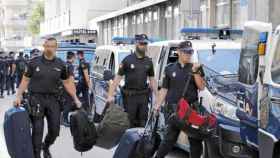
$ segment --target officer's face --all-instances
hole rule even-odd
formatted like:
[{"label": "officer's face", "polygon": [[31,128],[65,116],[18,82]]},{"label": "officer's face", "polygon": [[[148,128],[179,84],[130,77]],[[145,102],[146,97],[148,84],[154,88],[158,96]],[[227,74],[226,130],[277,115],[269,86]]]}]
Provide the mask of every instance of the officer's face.
[{"label": "officer's face", "polygon": [[147,44],[145,43],[138,43],[136,46],[140,52],[145,53],[147,50]]},{"label": "officer's face", "polygon": [[43,46],[44,46],[44,50],[46,53],[54,55],[56,51],[57,47],[57,42],[53,40],[49,41],[46,41]]},{"label": "officer's face", "polygon": [[190,53],[188,53],[178,50],[179,60],[184,63],[190,63],[192,56],[192,54]]}]

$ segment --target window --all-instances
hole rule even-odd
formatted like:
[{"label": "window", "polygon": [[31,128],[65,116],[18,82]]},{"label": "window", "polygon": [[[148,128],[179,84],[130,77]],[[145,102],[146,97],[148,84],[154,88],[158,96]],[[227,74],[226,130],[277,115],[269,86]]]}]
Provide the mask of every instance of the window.
[{"label": "window", "polygon": [[153,12],[153,20],[155,21],[159,19],[158,16],[158,10],[157,10]]},{"label": "window", "polygon": [[175,6],[173,12],[174,13],[174,17],[176,17],[180,15],[180,11],[179,6]]},{"label": "window", "polygon": [[240,28],[241,26],[241,13],[242,15],[241,11],[240,0],[234,0],[232,3],[232,27],[236,28]]},{"label": "window", "polygon": [[211,49],[208,50],[200,50],[198,51],[199,61],[202,64],[206,67],[218,73],[219,74],[225,75],[228,74],[238,74],[239,64],[240,54],[241,50],[237,49],[218,49],[214,54]]},{"label": "window", "polygon": [[137,24],[142,24],[143,22],[143,13],[140,13],[137,18]]},{"label": "window", "polygon": [[258,45],[259,41],[259,34],[260,32],[248,28],[247,30],[244,30],[244,32],[248,32],[247,33],[243,35],[243,43],[241,53],[239,71],[239,81],[243,83],[251,85],[255,84],[257,77],[258,72],[259,58],[257,50]]},{"label": "window", "polygon": [[172,6],[168,6],[165,11],[165,17],[167,18],[171,18],[172,16]]},{"label": "window", "polygon": [[216,6],[216,22],[217,26],[229,26],[230,24],[230,4],[229,0],[218,0]]},{"label": "window", "polygon": [[272,63],[272,69],[271,67],[272,75],[272,79],[275,83],[280,84],[280,39],[278,39],[277,48],[273,59],[274,59]]},{"label": "window", "polygon": [[136,15],[133,15],[132,18],[132,24],[136,24]]}]

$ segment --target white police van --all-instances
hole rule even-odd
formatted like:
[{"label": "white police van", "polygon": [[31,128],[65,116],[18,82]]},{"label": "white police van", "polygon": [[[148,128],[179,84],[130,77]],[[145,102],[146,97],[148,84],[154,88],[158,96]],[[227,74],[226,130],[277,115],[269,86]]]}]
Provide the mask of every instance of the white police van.
[{"label": "white police van", "polygon": [[[116,74],[118,70],[119,66],[118,66],[122,61],[125,57],[132,53],[134,49],[133,46],[129,45],[107,45],[105,46],[101,46],[97,47],[96,52],[96,56],[93,62],[93,89],[95,94],[95,98],[96,112],[97,116],[101,115],[103,111],[105,106],[108,93],[109,84]],[[118,90],[116,96],[116,103],[120,105],[122,105],[121,101],[121,97],[120,90]]]},{"label": "white police van", "polygon": [[[204,146],[205,148],[204,153],[204,157],[216,158],[219,157],[249,157],[247,149],[242,142],[240,136],[240,129],[239,121],[235,114],[237,109],[235,93],[236,83],[238,80],[238,72],[241,47],[240,41],[231,39],[231,37],[241,35],[243,31],[233,30],[229,30],[203,29],[185,28],[180,31],[186,36],[190,34],[192,35],[187,37],[192,43],[194,51],[192,59],[193,62],[197,62],[202,64],[205,72],[206,86],[205,90],[199,92],[199,98],[202,99],[202,104],[206,112],[215,114],[218,119],[218,126],[214,135],[209,138],[209,141],[205,141]],[[152,58],[155,67],[156,77],[160,88],[162,84],[163,76],[166,65],[176,62],[178,57],[176,51],[179,43],[184,40],[172,40],[170,41],[165,41],[152,43],[148,47],[148,56]],[[178,139],[177,146],[187,151],[189,150],[189,145],[187,135],[182,132]],[[219,36],[217,39],[211,39],[215,34]],[[199,33],[202,36],[198,36]]]}]

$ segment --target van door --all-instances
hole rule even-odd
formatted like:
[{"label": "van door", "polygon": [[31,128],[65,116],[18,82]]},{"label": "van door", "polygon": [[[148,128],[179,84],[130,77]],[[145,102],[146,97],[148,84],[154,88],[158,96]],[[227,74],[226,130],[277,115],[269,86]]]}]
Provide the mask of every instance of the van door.
[{"label": "van door", "polygon": [[259,136],[259,149],[260,157],[269,157],[267,158],[276,157],[280,157],[280,152],[278,147],[276,150],[276,143],[279,142],[280,137],[279,132],[280,134],[280,112],[279,114],[280,108],[280,28],[279,26],[271,36],[271,40],[267,43],[270,45],[269,49],[266,54],[265,67],[264,66],[265,71],[263,77],[262,96],[261,94],[259,109],[260,124],[258,136]]},{"label": "van door", "polygon": [[[272,31],[272,27],[270,24],[259,22],[249,22],[245,24],[242,42],[242,47],[239,65],[239,77],[240,87],[237,96],[238,108],[237,112],[237,116],[240,120],[240,132],[242,140],[253,147],[258,148],[259,144],[258,139],[258,128],[259,116],[258,110],[259,100],[261,93],[261,81],[259,76],[264,73],[265,57],[263,56],[259,56],[258,49],[261,42],[260,38],[262,34],[267,34]],[[269,39],[266,37],[265,42]]]}]

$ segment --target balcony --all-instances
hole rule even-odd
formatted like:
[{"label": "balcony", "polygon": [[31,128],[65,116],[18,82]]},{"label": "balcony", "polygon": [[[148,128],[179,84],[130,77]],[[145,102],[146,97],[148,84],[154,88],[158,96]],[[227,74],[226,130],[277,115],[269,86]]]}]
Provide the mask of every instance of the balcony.
[{"label": "balcony", "polygon": [[13,19],[4,19],[3,21],[3,25],[6,27],[23,27],[27,26],[27,21],[25,20],[15,19],[11,20]]}]

